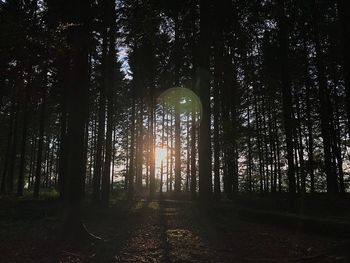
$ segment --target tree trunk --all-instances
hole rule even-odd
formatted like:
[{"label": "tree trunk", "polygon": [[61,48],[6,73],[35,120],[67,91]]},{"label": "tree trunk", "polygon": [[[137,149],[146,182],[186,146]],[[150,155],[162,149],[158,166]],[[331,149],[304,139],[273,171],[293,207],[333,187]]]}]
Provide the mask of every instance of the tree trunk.
[{"label": "tree trunk", "polygon": [[181,190],[181,148],[180,129],[180,104],[177,100],[176,102],[175,109],[175,182],[174,187],[175,195],[179,195]]},{"label": "tree trunk", "polygon": [[155,113],[154,108],[154,104],[153,91],[151,94],[151,105],[150,109],[151,113],[151,117],[150,136],[150,196],[153,197],[155,193],[156,188],[155,181],[155,145],[154,132],[154,117]]},{"label": "tree trunk", "polygon": [[347,119],[348,117],[347,123],[349,135],[350,133],[350,52],[349,48],[350,44],[349,38],[350,32],[350,27],[348,17],[350,10],[350,4],[348,0],[338,0],[337,2],[338,4],[339,20],[341,28],[341,36],[343,56],[343,69],[345,85],[346,99],[346,103]]},{"label": "tree trunk", "polygon": [[98,124],[97,141],[95,159],[95,163],[93,179],[93,186],[92,199],[93,203],[98,204],[101,199],[101,177],[103,160],[103,156],[102,152],[105,135],[105,129],[106,107],[106,99],[107,77],[107,48],[108,44],[107,27],[106,22],[104,22],[104,26],[102,36],[103,34],[102,53],[102,70],[100,88],[99,98],[98,117]]},{"label": "tree trunk", "polygon": [[42,165],[42,155],[43,151],[44,135],[45,124],[46,120],[45,121],[46,101],[46,95],[47,97],[46,91],[46,87],[44,87],[42,92],[42,96],[40,110],[39,131],[39,137],[37,153],[36,170],[35,174],[34,193],[33,192],[34,198],[38,198],[39,196],[40,185],[41,181]]},{"label": "tree trunk", "polygon": [[190,191],[192,196],[195,196],[196,194],[197,183],[196,172],[197,171],[196,166],[196,115],[195,111],[192,111],[191,124],[191,170],[190,187]]},{"label": "tree trunk", "polygon": [[133,90],[133,94],[131,114],[131,125],[130,134],[131,132],[130,141],[130,153],[129,162],[128,181],[128,198],[130,199],[133,197],[134,193],[134,178],[135,168],[134,170],[135,164],[135,123],[136,113],[135,106],[136,108],[135,94],[135,90]]},{"label": "tree trunk", "polygon": [[89,80],[89,65],[88,60],[90,21],[90,1],[79,0],[74,2],[66,1],[67,7],[71,11],[68,22],[75,22],[68,32],[68,39],[72,50],[71,52],[72,66],[70,74],[68,110],[69,114],[68,121],[68,136],[67,141],[69,146],[68,157],[68,172],[67,176],[68,182],[66,209],[66,214],[63,225],[63,239],[70,240],[79,241],[83,238],[89,237],[85,227],[82,223],[81,218],[81,205],[82,199],[85,169],[85,145],[84,140],[86,121],[86,115]]},{"label": "tree trunk", "polygon": [[[213,168],[214,176],[214,194],[217,199],[219,199],[221,194],[220,183],[220,131],[219,133],[220,125],[219,121],[220,103],[220,90],[222,87],[222,70],[223,72],[222,64],[223,55],[222,57],[223,48],[222,29],[221,30],[222,23],[218,23],[220,24],[216,24],[216,35],[215,49],[214,60],[214,105],[213,109],[214,121],[214,132],[213,136],[214,144],[213,142],[214,158],[214,164]],[[218,5],[221,5],[216,3],[216,20],[219,20],[220,15],[219,14],[220,9]]]},{"label": "tree trunk", "polygon": [[307,125],[308,143],[307,147],[308,159],[308,173],[310,177],[310,190],[311,194],[314,194],[315,190],[314,181],[315,183],[314,176],[314,156],[313,151],[314,153],[313,138],[313,121],[311,112],[312,108],[311,97],[310,99],[311,88],[310,79],[308,71],[308,67],[307,56],[308,55],[306,47],[306,43],[304,43],[304,48],[305,52],[304,57],[306,61],[305,70],[305,75],[306,97],[306,115]]},{"label": "tree trunk", "polygon": [[143,149],[144,133],[143,118],[144,120],[143,104],[144,106],[143,99],[141,99],[139,105],[139,114],[137,124],[137,135],[138,133],[137,139],[137,143],[136,147],[137,151],[136,158],[136,191],[139,192],[142,190],[142,185],[143,165]]},{"label": "tree trunk", "polygon": [[260,125],[259,109],[258,104],[258,96],[257,91],[255,86],[253,86],[254,100],[254,105],[256,129],[257,145],[258,150],[259,168],[259,178],[260,194],[262,194],[264,190],[263,183],[263,164],[261,148],[261,144],[262,138],[261,140]]},{"label": "tree trunk", "polygon": [[[191,19],[191,37],[190,41],[191,49],[191,56],[192,70],[191,74],[192,80],[192,88],[195,93],[198,93],[198,88],[196,84],[197,79],[196,75],[197,61],[196,55],[197,49],[197,45],[196,41],[197,35],[197,10],[198,0],[192,0],[190,9]],[[191,196],[195,198],[197,190],[196,163],[196,128],[197,130],[196,123],[196,113],[194,109],[192,109],[191,116],[191,149],[190,151],[191,155],[190,160],[191,164],[190,187]]]},{"label": "tree trunk", "polygon": [[300,184],[301,195],[302,199],[305,195],[306,193],[306,178],[305,174],[304,155],[303,139],[302,134],[302,125],[301,120],[300,105],[298,101],[298,98],[296,98],[297,119],[297,124],[298,130],[297,128],[298,133],[297,135],[298,139],[297,144],[298,142],[298,151],[300,167],[300,178],[301,186]]},{"label": "tree trunk", "polygon": [[112,151],[112,145],[113,141],[112,138],[114,118],[114,103],[115,75],[115,67],[116,63],[115,59],[116,55],[116,49],[115,45],[116,37],[116,20],[115,1],[111,0],[107,2],[107,9],[109,21],[109,49],[108,58],[107,84],[107,113],[106,148],[104,168],[102,179],[101,190],[101,201],[103,206],[107,207],[109,203],[110,190],[110,186]]},{"label": "tree trunk", "polygon": [[60,111],[60,136],[59,143],[60,143],[58,156],[59,154],[58,169],[58,175],[60,198],[62,201],[66,197],[67,183],[67,172],[68,166],[67,161],[67,157],[69,146],[67,143],[67,84],[68,86],[67,80],[69,72],[66,65],[70,62],[66,53],[59,58],[58,64],[59,62],[58,73],[58,84],[60,88],[61,93],[60,94],[60,103],[59,107]]},{"label": "tree trunk", "polygon": [[17,105],[16,96],[16,89],[15,86],[12,90],[13,94],[12,95],[10,112],[9,125],[7,138],[6,151],[5,156],[4,167],[2,173],[1,186],[0,193],[4,195],[7,191],[7,187],[8,173],[10,164],[11,154],[11,147],[15,134],[13,134],[15,124],[16,114],[16,103]]},{"label": "tree trunk", "polygon": [[[165,136],[165,108],[163,103],[162,108],[162,127],[161,144],[161,148],[163,151]],[[163,179],[164,167],[163,157],[161,161],[160,174],[160,188],[159,190],[161,195],[163,192]]]},{"label": "tree trunk", "polygon": [[190,113],[187,113],[186,130],[186,192],[188,193],[190,190],[190,144]]},{"label": "tree trunk", "polygon": [[202,114],[200,123],[199,146],[199,195],[202,200],[206,200],[210,199],[212,192],[211,162],[210,131],[210,63],[209,59],[210,55],[210,4],[210,0],[200,0],[200,37],[198,45],[198,54],[197,83],[199,83],[200,97],[202,104]]},{"label": "tree trunk", "polygon": [[[180,124],[180,101],[176,100],[175,103],[175,183],[174,185],[175,195],[179,195],[181,191],[181,140],[180,135],[181,131]],[[180,66],[179,61],[180,57],[179,50],[179,24],[178,11],[176,11],[175,18],[175,31],[174,54],[174,84],[176,88],[179,88],[180,81],[179,76]]]},{"label": "tree trunk", "polygon": [[292,102],[291,85],[290,85],[288,65],[288,49],[289,51],[287,20],[284,9],[285,7],[284,0],[278,0],[278,22],[279,28],[278,35],[280,48],[279,49],[279,64],[281,71],[281,81],[280,83],[282,91],[283,117],[286,139],[287,154],[288,168],[287,175],[288,173],[289,192],[291,204],[293,205],[295,198],[296,190],[295,173],[295,169],[293,157],[293,125]]},{"label": "tree trunk", "polygon": [[327,80],[325,74],[325,69],[323,59],[323,53],[321,44],[321,40],[319,30],[319,14],[318,5],[316,0],[312,3],[314,4],[313,25],[315,46],[316,56],[316,65],[319,88],[320,111],[321,119],[321,132],[323,140],[323,144],[325,167],[325,171],[327,179],[327,191],[330,195],[334,195],[337,191],[337,187],[336,176],[332,171],[333,163],[332,164],[331,141],[331,135],[330,133],[332,128],[331,122],[332,110],[331,105],[329,99],[329,92],[327,86]]},{"label": "tree trunk", "polygon": [[[9,162],[9,166],[8,171],[5,182],[6,183],[5,192],[10,193],[12,193],[13,189],[14,179],[14,173],[16,164],[17,156],[17,134],[18,130],[19,112],[19,107],[20,105],[18,97],[16,103],[14,121],[13,130],[13,134],[11,144],[11,148]],[[22,79],[19,81],[21,82],[24,80]],[[21,86],[24,84],[22,83],[19,85]],[[21,87],[18,89],[21,90]]]},{"label": "tree trunk", "polygon": [[250,111],[250,107],[248,102],[247,115],[247,127],[248,135],[247,133],[248,139],[247,137],[248,155],[248,163],[247,167],[248,181],[248,190],[250,194],[251,194],[253,190],[252,178],[252,148],[251,137],[251,133],[250,128],[251,130]]},{"label": "tree trunk", "polygon": [[169,188],[171,192],[173,189],[173,147],[174,143],[173,136],[174,138],[173,125],[173,112],[171,108],[170,117],[170,173]]},{"label": "tree trunk", "polygon": [[17,185],[17,196],[22,196],[23,194],[24,182],[24,176],[26,164],[26,146],[28,122],[28,106],[30,98],[30,94],[31,90],[30,84],[28,84],[25,88],[25,93],[23,111],[23,122],[22,133],[21,150],[21,154],[19,172],[18,180]]}]

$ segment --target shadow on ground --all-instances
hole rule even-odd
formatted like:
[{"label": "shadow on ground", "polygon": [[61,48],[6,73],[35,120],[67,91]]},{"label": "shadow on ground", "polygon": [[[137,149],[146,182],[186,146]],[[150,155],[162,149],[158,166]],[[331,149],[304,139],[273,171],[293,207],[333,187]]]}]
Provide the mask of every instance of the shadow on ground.
[{"label": "shadow on ground", "polygon": [[103,237],[107,242],[89,243],[84,243],[73,246],[57,242],[55,235],[60,224],[59,215],[53,213],[60,208],[47,205],[47,209],[39,209],[43,204],[25,204],[27,214],[23,214],[23,209],[16,204],[9,204],[0,214],[5,217],[0,218],[0,262],[157,262],[350,262],[350,257],[347,251],[348,239],[304,233],[296,229],[282,227],[278,224],[264,224],[239,219],[237,211],[233,207],[223,209],[219,206],[201,205],[194,202],[157,199],[155,200],[142,199],[125,205],[116,205],[107,210],[86,209],[85,218],[86,225],[91,232]]}]

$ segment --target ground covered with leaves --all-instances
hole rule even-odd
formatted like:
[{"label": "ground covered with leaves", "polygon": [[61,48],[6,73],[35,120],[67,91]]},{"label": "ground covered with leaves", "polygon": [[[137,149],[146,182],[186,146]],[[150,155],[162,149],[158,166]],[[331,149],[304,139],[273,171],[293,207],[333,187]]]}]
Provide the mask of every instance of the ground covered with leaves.
[{"label": "ground covered with leaves", "polygon": [[84,214],[84,221],[91,232],[103,238],[105,241],[93,242],[83,242],[79,244],[72,245],[61,242],[59,236],[62,216],[60,212],[62,208],[59,202],[54,200],[33,201],[29,200],[0,200],[0,262],[145,262],[350,262],[350,239],[345,235],[322,235],[316,232],[308,233],[298,226],[294,227],[258,220],[243,218],[236,207],[230,204],[222,205],[203,205],[199,203],[185,200],[179,201],[168,199],[158,199],[152,200],[142,199],[133,202],[119,201],[114,204],[108,209],[101,209],[86,207]]}]

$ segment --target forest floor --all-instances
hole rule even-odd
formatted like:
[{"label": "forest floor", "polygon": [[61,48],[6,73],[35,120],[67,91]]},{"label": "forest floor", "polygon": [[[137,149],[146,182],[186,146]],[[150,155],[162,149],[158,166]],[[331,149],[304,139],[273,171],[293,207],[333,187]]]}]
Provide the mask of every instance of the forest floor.
[{"label": "forest floor", "polygon": [[177,201],[169,199],[158,199],[152,200],[142,199],[131,203],[118,201],[107,210],[86,208],[84,214],[84,221],[91,232],[101,237],[106,241],[93,243],[84,243],[73,246],[59,242],[58,235],[61,223],[60,206],[59,202],[50,200],[34,201],[27,200],[21,201],[0,200],[0,263],[25,262],[133,262],[270,262],[350,262],[350,238],[314,233],[306,233],[297,227],[285,227],[278,224],[256,222],[252,220],[246,220],[241,218],[234,207],[228,209],[213,205],[202,206],[195,202],[187,201]]}]

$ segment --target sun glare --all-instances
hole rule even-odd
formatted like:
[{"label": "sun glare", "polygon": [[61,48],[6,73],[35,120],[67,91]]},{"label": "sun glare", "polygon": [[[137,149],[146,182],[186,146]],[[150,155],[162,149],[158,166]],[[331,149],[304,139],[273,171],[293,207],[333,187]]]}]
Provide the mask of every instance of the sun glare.
[{"label": "sun glare", "polygon": [[167,154],[166,148],[156,147],[155,155],[156,161],[155,159],[156,163],[156,166],[160,167],[159,166],[161,165],[161,161],[162,161],[166,160]]}]

